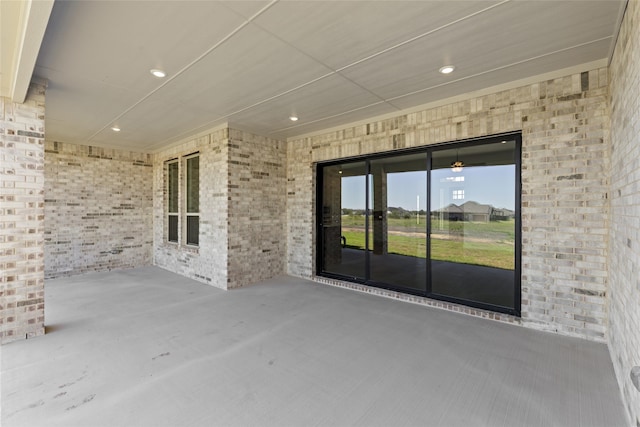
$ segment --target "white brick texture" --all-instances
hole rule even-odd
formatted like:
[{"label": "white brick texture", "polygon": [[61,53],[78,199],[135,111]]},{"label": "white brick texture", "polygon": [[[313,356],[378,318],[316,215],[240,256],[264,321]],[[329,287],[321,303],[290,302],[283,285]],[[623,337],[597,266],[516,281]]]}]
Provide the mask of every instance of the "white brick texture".
[{"label": "white brick texture", "polygon": [[0,344],[44,334],[44,255],[43,251],[44,229],[44,143],[45,87],[32,82],[24,104],[17,104],[5,97],[0,98]]},{"label": "white brick texture", "polygon": [[286,215],[286,143],[240,131],[230,129],[229,146],[229,182],[228,231],[229,239],[228,258],[229,266],[228,288],[234,288],[257,282],[284,273],[286,246],[286,235],[284,219]]},{"label": "white brick texture", "polygon": [[[283,273],[286,243],[284,219],[286,214],[286,143],[229,128],[225,128],[184,143],[155,155],[154,166],[154,261],[156,265],[223,289],[237,288]],[[166,230],[165,163],[173,159],[179,159],[198,151],[200,155],[200,234],[198,247],[185,245],[179,231],[179,243],[167,242]]]},{"label": "white brick texture", "polygon": [[[607,68],[602,68],[466,100],[443,106],[314,136],[288,141],[287,194],[287,272],[293,275],[310,278],[315,275],[315,162],[510,132],[521,131],[523,140],[522,155],[522,320],[501,316],[505,321],[522,323],[526,326],[604,342],[606,328],[608,215],[609,167],[609,130]],[[485,312],[461,308],[469,313],[485,317]]]},{"label": "white brick texture", "polygon": [[640,427],[640,391],[633,386],[630,375],[633,366],[640,366],[640,1],[630,0],[627,8],[610,68],[611,120],[611,214],[609,278],[608,343],[617,377],[632,425]]},{"label": "white brick texture", "polygon": [[151,264],[152,256],[152,164],[151,155],[104,148],[46,141],[45,150],[45,277],[49,278],[95,271],[104,271],[120,268],[133,268]]},{"label": "white brick texture", "polygon": [[[153,222],[154,264],[168,270],[222,289],[227,289],[228,199],[228,129],[222,129],[194,139],[154,155],[153,180],[153,203],[154,209]],[[180,226],[178,234],[178,243],[167,242],[166,161],[179,159],[180,183],[179,211],[183,211],[184,171],[183,157],[198,152],[200,156],[199,162],[200,170],[200,224],[199,247],[187,246]]]}]

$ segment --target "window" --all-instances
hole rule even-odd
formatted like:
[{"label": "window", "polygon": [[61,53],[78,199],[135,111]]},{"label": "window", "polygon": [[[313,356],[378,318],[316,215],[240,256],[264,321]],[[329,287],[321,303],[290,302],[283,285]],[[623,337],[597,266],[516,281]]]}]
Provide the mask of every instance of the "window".
[{"label": "window", "polygon": [[464,189],[455,189],[457,190],[453,190],[452,197],[453,200],[463,200],[464,198]]},{"label": "window", "polygon": [[186,189],[185,193],[186,199],[186,211],[185,215],[186,219],[186,244],[191,245],[198,245],[199,241],[199,155],[186,157]]},{"label": "window", "polygon": [[167,241],[178,243],[179,202],[179,165],[177,160],[175,160],[167,163],[167,225]]},{"label": "window", "polygon": [[174,243],[182,243],[195,246],[199,245],[199,154],[184,156],[183,161],[177,159],[166,162],[166,241]]}]

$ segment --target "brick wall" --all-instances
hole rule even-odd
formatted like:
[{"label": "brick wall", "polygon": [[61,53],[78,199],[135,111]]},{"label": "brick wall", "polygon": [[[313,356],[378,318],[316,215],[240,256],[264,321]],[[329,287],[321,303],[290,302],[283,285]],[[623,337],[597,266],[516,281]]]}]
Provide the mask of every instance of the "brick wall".
[{"label": "brick wall", "polygon": [[[388,119],[350,127],[316,136],[288,141],[287,194],[287,272],[295,276],[312,277],[315,273],[315,180],[314,162],[522,130],[523,141],[522,158],[522,319],[499,316],[509,322],[523,323],[527,326],[600,341],[604,340],[606,327],[608,214],[609,134],[607,68],[601,68],[524,86]],[[492,315],[475,309],[455,308],[471,314],[487,317]]]},{"label": "brick wall", "polygon": [[117,268],[129,268],[150,265],[152,257],[152,164],[151,155],[104,148],[47,141],[45,147],[45,277],[49,278]]},{"label": "brick wall", "polygon": [[632,425],[640,425],[640,392],[631,383],[630,372],[634,365],[640,367],[640,162],[640,2],[632,0],[628,5],[610,68],[611,120],[611,222],[609,278],[610,285],[609,328],[608,338],[610,351],[619,383]]},{"label": "brick wall", "polygon": [[285,223],[286,213],[286,146],[284,142],[236,130],[230,128],[229,149],[229,254],[228,287],[233,288],[257,282],[284,272],[286,245]]},{"label": "brick wall", "polygon": [[32,83],[24,104],[17,104],[6,98],[0,97],[0,344],[44,334],[44,147],[45,86]]},{"label": "brick wall", "polygon": [[[224,289],[243,286],[283,273],[286,242],[284,222],[285,212],[285,183],[286,143],[232,129],[224,128],[186,142],[157,154],[154,159],[154,260],[156,265],[205,283]],[[179,243],[167,243],[166,229],[165,164],[168,160],[179,159],[195,152],[200,152],[200,235],[198,247],[185,245],[179,230]],[[181,164],[181,178],[184,171]]]},{"label": "brick wall", "polygon": [[[182,275],[223,289],[227,289],[228,201],[228,129],[224,128],[188,141],[154,155],[153,182],[153,202],[154,264],[158,266]],[[181,227],[179,227],[179,243],[168,243],[166,233],[166,218],[167,210],[165,193],[166,189],[166,161],[179,158],[180,164],[180,183],[184,178],[184,168],[183,157],[196,152],[200,153],[200,234],[198,247],[185,245]],[[183,210],[183,196],[184,186],[180,184],[179,211]]]}]

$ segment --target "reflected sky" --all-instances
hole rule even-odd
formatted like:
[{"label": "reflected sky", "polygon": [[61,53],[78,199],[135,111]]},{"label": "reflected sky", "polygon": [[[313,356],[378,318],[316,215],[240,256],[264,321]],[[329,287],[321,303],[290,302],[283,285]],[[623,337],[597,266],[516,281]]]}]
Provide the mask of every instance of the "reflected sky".
[{"label": "reflected sky", "polygon": [[[488,204],[496,208],[503,208],[515,210],[515,191],[509,190],[515,188],[515,165],[500,165],[496,166],[486,166],[464,167],[461,172],[454,172],[449,169],[432,170],[432,178],[438,188],[446,187],[455,190],[464,190],[464,198],[454,200],[450,197],[433,197],[431,209],[437,210],[451,203],[461,204],[468,201],[473,201],[483,204]],[[400,207],[409,211],[415,211],[418,206],[420,210],[426,210],[426,171],[394,173],[387,175],[388,196],[387,207]],[[342,177],[342,207],[352,209],[364,209],[365,200],[363,196],[365,187],[365,176],[360,176]]]}]

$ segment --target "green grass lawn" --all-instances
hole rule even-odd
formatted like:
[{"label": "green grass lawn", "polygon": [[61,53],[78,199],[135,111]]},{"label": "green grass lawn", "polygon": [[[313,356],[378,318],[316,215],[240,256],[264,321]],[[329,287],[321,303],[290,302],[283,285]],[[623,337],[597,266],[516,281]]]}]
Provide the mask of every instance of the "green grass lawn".
[{"label": "green grass lawn", "polygon": [[[501,236],[506,240],[511,239],[515,239],[515,224],[514,220],[482,222],[453,221],[433,219],[432,224],[432,233],[445,232],[463,232],[466,236],[483,237],[490,238],[497,235]],[[426,220],[425,216],[420,216],[418,225],[415,217],[406,219],[392,218],[387,218],[388,227],[390,230],[423,231],[426,229]],[[358,215],[345,215],[340,218],[343,227],[364,227],[365,223],[364,216]]]},{"label": "green grass lawn", "polygon": [[[471,242],[460,240],[439,239],[435,237],[432,240],[431,255],[432,259],[437,260],[493,267],[505,269],[514,269],[514,247],[513,243],[495,242]],[[426,238],[388,234],[388,253],[426,258]],[[346,238],[348,247],[360,249],[365,249],[365,231],[343,231],[342,235]]]},{"label": "green grass lawn", "polygon": [[[446,234],[463,235],[467,237],[481,238],[509,242],[515,241],[515,220],[480,222],[452,221],[434,219],[431,225],[433,234]],[[426,228],[426,218],[421,215],[418,225],[415,217],[407,219],[391,218],[387,218],[388,228],[390,230],[410,232],[425,232]],[[349,228],[364,228],[365,224],[364,216],[358,215],[343,215],[341,219],[342,226]]]}]

